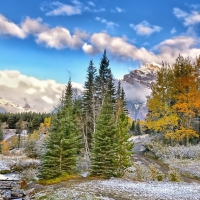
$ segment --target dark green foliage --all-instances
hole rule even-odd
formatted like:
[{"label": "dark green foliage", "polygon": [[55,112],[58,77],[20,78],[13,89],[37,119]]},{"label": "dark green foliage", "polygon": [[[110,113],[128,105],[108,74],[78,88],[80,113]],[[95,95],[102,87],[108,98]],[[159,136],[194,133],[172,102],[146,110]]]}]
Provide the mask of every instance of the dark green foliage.
[{"label": "dark green foliage", "polygon": [[61,99],[62,105],[59,109],[57,113],[52,120],[52,126],[47,140],[45,143],[45,147],[46,151],[42,158],[42,162],[40,168],[40,172],[39,177],[42,179],[51,179],[59,176],[64,173],[71,174],[76,174],[76,164],[78,153],[80,150],[80,135],[76,119],[75,105],[73,98],[73,93],[72,89],[71,80],[69,80],[68,84],[65,89],[63,99]]},{"label": "dark green foliage", "polygon": [[100,111],[101,108],[104,102],[106,95],[108,99],[109,97],[112,103],[114,103],[115,99],[115,93],[114,80],[112,75],[111,70],[109,67],[109,61],[106,54],[106,50],[105,49],[103,56],[101,60],[99,69],[99,73],[96,78],[96,94],[97,98],[98,110]]},{"label": "dark green foliage", "polygon": [[132,124],[130,130],[134,135],[135,129],[135,121],[133,119]]},{"label": "dark green foliage", "polygon": [[27,112],[23,112],[25,113],[0,113],[0,121],[9,123],[8,124],[8,128],[13,129],[17,129],[17,133],[20,133],[22,129],[22,125],[21,127],[23,121],[28,123],[26,127],[23,127],[28,130],[29,133],[31,133],[35,130],[33,129],[37,130],[39,127],[41,122],[44,122],[44,119],[48,117],[50,117],[51,114],[43,113]]},{"label": "dark green foliage", "polygon": [[95,81],[96,77],[96,69],[93,64],[93,63],[92,59],[89,64],[89,66],[87,70],[87,75],[86,79],[87,79],[85,83],[83,95],[83,113],[85,121],[84,123],[85,125],[84,129],[84,133],[86,136],[87,141],[90,147],[91,146],[92,136],[93,132],[94,133],[96,121],[97,114],[96,95],[96,85]]},{"label": "dark green foliage", "polygon": [[115,145],[117,157],[117,176],[120,177],[124,175],[126,168],[128,168],[130,165],[131,167],[131,158],[132,150],[134,146],[133,143],[128,141],[128,140],[130,137],[130,135],[128,133],[130,126],[128,120],[128,118],[123,110],[121,110],[123,111],[119,114],[116,127],[117,132],[116,135],[116,143]]},{"label": "dark green foliage", "polygon": [[140,120],[137,120],[136,122],[134,135],[142,135],[142,133],[140,125]]},{"label": "dark green foliage", "polygon": [[101,177],[109,178],[113,176],[116,176],[117,160],[117,155],[114,147],[116,143],[116,128],[114,118],[113,109],[111,105],[111,103],[105,101],[99,114],[97,122],[92,145],[91,160],[91,174],[94,175],[103,176]]},{"label": "dark green foliage", "polygon": [[16,120],[16,116],[14,114],[10,114],[10,115],[7,121],[9,128],[10,129],[15,129],[15,125],[17,121]]}]

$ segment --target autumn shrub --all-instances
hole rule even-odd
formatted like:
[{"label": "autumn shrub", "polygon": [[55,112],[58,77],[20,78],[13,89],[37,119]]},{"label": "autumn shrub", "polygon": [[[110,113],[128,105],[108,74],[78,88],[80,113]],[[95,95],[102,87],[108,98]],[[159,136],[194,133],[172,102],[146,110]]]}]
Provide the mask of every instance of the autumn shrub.
[{"label": "autumn shrub", "polygon": [[126,169],[125,173],[123,177],[124,178],[132,180],[142,181],[146,181],[151,179],[150,174],[149,168],[146,166],[142,164],[138,163],[134,163],[133,166],[130,167]]},{"label": "autumn shrub", "polygon": [[164,174],[153,165],[151,165],[149,166],[151,179],[155,181],[163,181],[164,179]]},{"label": "autumn shrub", "polygon": [[168,173],[168,180],[174,182],[181,182],[182,180],[180,173],[176,170],[178,169],[172,168],[171,168]]},{"label": "autumn shrub", "polygon": [[4,155],[8,155],[9,153],[9,148],[8,144],[4,139],[1,144],[2,146],[2,154]]}]

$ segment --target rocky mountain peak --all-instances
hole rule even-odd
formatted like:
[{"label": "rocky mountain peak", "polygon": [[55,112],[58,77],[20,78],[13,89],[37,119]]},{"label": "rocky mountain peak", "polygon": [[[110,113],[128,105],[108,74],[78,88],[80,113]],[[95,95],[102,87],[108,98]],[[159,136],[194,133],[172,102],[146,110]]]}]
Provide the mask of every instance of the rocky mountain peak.
[{"label": "rocky mountain peak", "polygon": [[151,83],[152,82],[156,80],[156,76],[157,72],[161,67],[162,66],[156,63],[152,62],[153,63],[146,63],[145,65],[138,69],[133,70],[128,74],[124,75],[123,80],[124,81],[133,85],[137,83],[139,83],[149,88]]},{"label": "rocky mountain peak", "polygon": [[29,105],[26,103],[24,107],[22,107],[16,104],[11,101],[8,100],[1,97],[0,98],[0,112],[8,112],[15,113],[20,112],[35,111],[31,109],[30,105]]}]

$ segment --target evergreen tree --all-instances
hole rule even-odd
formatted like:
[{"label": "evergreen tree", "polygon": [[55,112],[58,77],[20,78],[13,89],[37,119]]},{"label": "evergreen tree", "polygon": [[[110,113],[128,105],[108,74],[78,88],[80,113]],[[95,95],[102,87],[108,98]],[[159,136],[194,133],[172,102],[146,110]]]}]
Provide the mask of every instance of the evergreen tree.
[{"label": "evergreen tree", "polygon": [[132,124],[130,130],[134,135],[135,132],[135,121],[133,119]]},{"label": "evergreen tree", "polygon": [[85,83],[83,95],[83,109],[85,121],[85,126],[84,130],[86,137],[87,141],[89,144],[91,147],[92,135],[94,133],[96,122],[97,113],[96,106],[96,96],[95,98],[96,92],[95,84],[96,74],[96,69],[93,64],[93,63],[92,59],[89,64],[89,66],[87,70],[87,79]]},{"label": "evergreen tree", "polygon": [[122,111],[118,117],[117,125],[116,144],[115,143],[116,148],[117,158],[117,176],[119,177],[123,176],[126,169],[127,168],[131,166],[131,158],[132,150],[134,146],[132,142],[131,142],[127,140],[131,137],[130,136],[128,132],[130,128],[130,125],[128,121],[128,118],[123,110]]},{"label": "evergreen tree", "polygon": [[104,177],[109,178],[113,176],[116,176],[117,166],[117,157],[115,148],[116,138],[116,129],[114,117],[114,113],[112,105],[108,100],[105,100],[97,120],[96,129],[94,135],[92,146],[91,157],[91,175],[96,175]]},{"label": "evergreen tree", "polygon": [[74,113],[73,91],[72,90],[71,80],[70,79],[65,89],[64,96],[63,94],[64,99],[62,99],[63,105],[59,108],[57,113],[54,117],[52,121],[52,125],[49,136],[45,144],[46,153],[43,155],[40,169],[40,173],[39,177],[42,179],[49,179],[54,178],[64,173],[71,174],[76,174],[76,162],[80,146],[80,135],[78,127]]},{"label": "evergreen tree", "polygon": [[99,112],[104,102],[105,98],[106,94],[108,96],[106,97],[112,99],[111,102],[114,103],[115,93],[114,80],[112,75],[111,70],[109,67],[109,61],[106,54],[106,50],[104,50],[104,53],[100,63],[99,72],[99,73],[96,78],[96,92],[98,108],[98,110]]},{"label": "evergreen tree", "polygon": [[141,135],[142,134],[140,124],[140,120],[138,120],[136,121],[135,130],[135,135]]},{"label": "evergreen tree", "polygon": [[9,129],[15,129],[16,120],[16,116],[14,114],[10,114],[8,119],[7,122],[9,126]]}]

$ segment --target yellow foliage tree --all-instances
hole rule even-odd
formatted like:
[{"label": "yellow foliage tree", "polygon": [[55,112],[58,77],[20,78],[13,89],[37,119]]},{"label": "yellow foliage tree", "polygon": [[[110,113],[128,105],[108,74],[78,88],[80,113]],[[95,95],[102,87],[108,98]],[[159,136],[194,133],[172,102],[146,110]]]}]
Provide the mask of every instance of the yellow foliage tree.
[{"label": "yellow foliage tree", "polygon": [[173,140],[180,141],[184,139],[189,143],[189,139],[195,137],[199,137],[193,125],[194,118],[198,117],[200,109],[200,56],[195,63],[191,63],[190,59],[185,59],[180,55],[176,60],[175,64],[171,67],[164,65],[158,72],[157,77],[157,81],[151,85],[152,92],[147,101],[147,105],[149,110],[145,123],[148,129],[152,130],[155,132],[164,134],[166,138],[170,138]]},{"label": "yellow foliage tree", "polygon": [[4,155],[8,155],[9,151],[9,147],[7,142],[4,140],[2,142],[2,154]]},{"label": "yellow foliage tree", "polygon": [[49,118],[45,118],[44,120],[44,124],[48,129],[50,127],[51,123],[51,117],[47,117]]},{"label": "yellow foliage tree", "polygon": [[30,139],[33,140],[38,140],[39,138],[39,131],[35,130],[32,132],[34,133],[30,135]]}]

